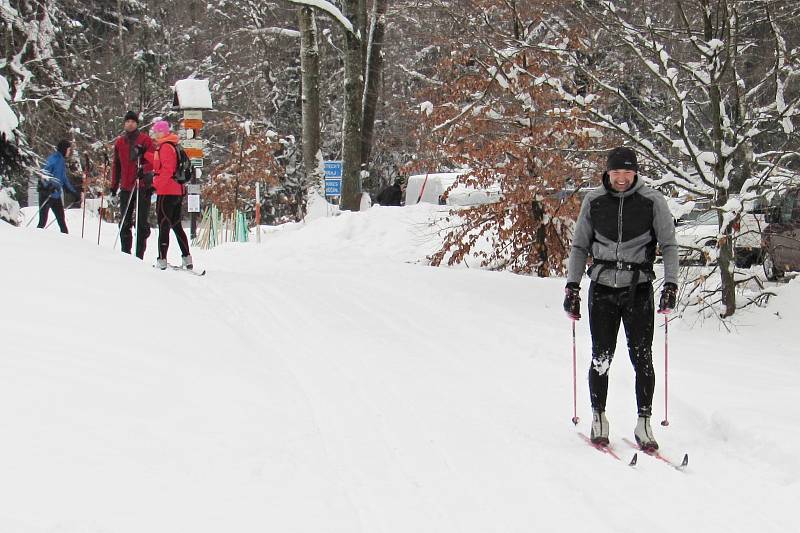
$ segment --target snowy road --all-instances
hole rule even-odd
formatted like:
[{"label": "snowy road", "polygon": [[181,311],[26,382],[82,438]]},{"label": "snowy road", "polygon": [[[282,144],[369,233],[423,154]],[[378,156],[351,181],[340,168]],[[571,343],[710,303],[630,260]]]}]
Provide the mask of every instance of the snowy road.
[{"label": "snowy road", "polygon": [[[676,458],[689,451],[691,467],[682,474],[651,458],[641,456],[635,469],[591,449],[579,439],[572,425],[571,329],[560,308],[564,280],[544,280],[471,269],[435,269],[412,264],[432,249],[426,222],[432,207],[378,208],[273,231],[259,244],[225,245],[209,252],[195,251],[195,262],[210,272],[202,278],[160,271],[108,249],[114,236],[101,248],[77,236],[0,226],[0,247],[5,251],[3,309],[0,313],[0,531],[77,533],[136,532],[345,532],[349,533],[591,531],[597,532],[786,531],[797,529],[793,506],[799,493],[800,462],[794,450],[800,434],[793,409],[800,399],[797,336],[800,282],[781,287],[770,308],[742,313],[736,334],[722,333],[713,322],[679,321],[672,324],[670,428],[654,427],[665,453]],[[633,453],[621,439],[631,438],[636,419],[632,370],[621,338],[611,377],[608,410],[613,444],[626,461]],[[579,322],[579,430],[588,432],[588,323]],[[663,413],[661,329],[654,343],[659,377],[655,409],[659,421]]]}]

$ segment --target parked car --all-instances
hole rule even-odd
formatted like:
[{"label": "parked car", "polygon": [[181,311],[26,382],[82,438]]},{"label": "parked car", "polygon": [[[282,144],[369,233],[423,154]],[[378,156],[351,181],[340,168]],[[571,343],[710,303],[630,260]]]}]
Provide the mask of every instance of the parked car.
[{"label": "parked car", "polygon": [[[501,198],[499,186],[494,186],[486,188],[477,188],[461,184],[451,188],[463,173],[453,173],[433,173],[409,176],[405,196],[405,205],[412,205],[420,202],[443,205],[458,206],[467,206],[497,202]],[[449,191],[445,199],[444,195],[445,191]]]},{"label": "parked car", "polygon": [[[719,230],[718,212],[713,210],[693,211],[684,218],[677,221],[676,237],[679,247],[679,262],[684,263],[690,263],[709,264],[710,250],[716,247]],[[734,227],[735,232],[734,249],[736,265],[745,268],[761,261],[762,257],[761,237],[762,231],[766,226],[765,215],[754,212],[744,212]]]},{"label": "parked car", "polygon": [[800,187],[790,189],[783,194],[776,195],[766,217],[768,224],[763,232],[762,241],[762,246],[764,250],[764,260],[763,264],[766,277],[771,280],[775,280],[781,277],[788,271],[800,271]]}]

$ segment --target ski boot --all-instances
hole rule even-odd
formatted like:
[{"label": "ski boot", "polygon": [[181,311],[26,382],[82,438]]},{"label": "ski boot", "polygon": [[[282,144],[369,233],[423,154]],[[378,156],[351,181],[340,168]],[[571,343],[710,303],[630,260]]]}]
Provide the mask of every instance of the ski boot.
[{"label": "ski boot", "polygon": [[609,425],[605,415],[604,411],[597,411],[593,410],[591,430],[590,441],[597,446],[607,446],[609,443]]},{"label": "ski boot", "polygon": [[634,433],[636,441],[644,453],[652,454],[656,452],[659,447],[653,435],[650,423],[650,417],[640,415]]},{"label": "ski boot", "polygon": [[166,270],[168,265],[166,259],[157,259],[157,260],[155,267],[161,270]]},{"label": "ski boot", "polygon": [[192,256],[189,254],[185,256],[182,256],[182,268],[189,269],[187,270],[192,270],[193,268]]}]

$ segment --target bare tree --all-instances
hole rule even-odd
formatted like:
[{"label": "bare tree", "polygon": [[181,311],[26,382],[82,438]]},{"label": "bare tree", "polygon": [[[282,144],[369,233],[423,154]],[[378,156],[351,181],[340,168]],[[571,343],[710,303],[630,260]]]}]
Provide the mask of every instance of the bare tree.
[{"label": "bare tree", "polygon": [[[705,0],[678,0],[643,11],[637,2],[581,2],[570,18],[571,24],[555,23],[541,29],[552,37],[534,47],[549,51],[573,69],[574,78],[544,74],[536,81],[554,86],[566,103],[583,111],[583,124],[613,138],[627,140],[645,157],[652,184],[711,199],[720,217],[716,259],[720,276],[720,316],[732,316],[736,309],[733,242],[736,222],[742,213],[743,203],[789,177],[791,162],[797,163],[798,138],[795,123],[800,112],[800,59],[787,45],[788,29],[800,22],[800,10],[790,2],[723,0],[712,3]],[[516,46],[532,45],[520,40]]]},{"label": "bare tree", "polygon": [[306,189],[317,194],[323,192],[322,154],[320,147],[320,140],[319,51],[317,40],[317,29],[314,11],[308,7],[301,7],[298,11],[298,19],[301,36],[301,50],[300,48],[302,79],[302,130],[303,162],[305,166],[306,184]]}]

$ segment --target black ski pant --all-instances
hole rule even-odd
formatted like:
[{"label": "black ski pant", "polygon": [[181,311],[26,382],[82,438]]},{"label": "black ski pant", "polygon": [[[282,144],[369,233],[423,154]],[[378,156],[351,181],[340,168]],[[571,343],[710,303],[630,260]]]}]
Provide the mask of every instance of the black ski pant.
[{"label": "black ski pant", "polygon": [[60,198],[56,199],[42,195],[40,195],[40,204],[38,228],[46,228],[49,211],[52,210],[60,229],[61,233],[67,234],[68,230],[65,219],[65,212],[63,202]]},{"label": "black ski pant", "polygon": [[136,241],[136,257],[143,259],[146,248],[147,240],[151,232],[148,220],[151,203],[151,194],[149,189],[140,189],[138,196],[138,206],[137,203],[137,194],[135,189],[131,191],[120,190],[119,194],[121,215],[123,216],[120,225],[120,239],[122,252],[130,254],[132,247],[132,228],[135,224],[134,219],[134,213],[138,220],[138,229]]},{"label": "black ski pant", "polygon": [[608,374],[615,351],[620,322],[624,325],[626,335],[629,355],[635,371],[635,389],[639,416],[652,416],[652,402],[655,386],[655,374],[652,361],[652,346],[654,327],[654,311],[653,288],[651,282],[639,283],[633,292],[629,287],[615,288],[592,282],[590,286],[588,304],[590,328],[592,340],[592,360],[589,372],[589,385],[592,409],[598,411],[605,411],[608,388]]},{"label": "black ski pant", "polygon": [[157,214],[159,229],[158,243],[159,249],[159,259],[166,259],[169,245],[169,241],[170,231],[174,232],[178,242],[182,256],[190,255],[188,239],[181,223],[182,196],[172,195],[157,196]]}]

